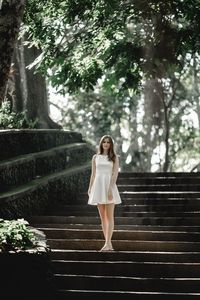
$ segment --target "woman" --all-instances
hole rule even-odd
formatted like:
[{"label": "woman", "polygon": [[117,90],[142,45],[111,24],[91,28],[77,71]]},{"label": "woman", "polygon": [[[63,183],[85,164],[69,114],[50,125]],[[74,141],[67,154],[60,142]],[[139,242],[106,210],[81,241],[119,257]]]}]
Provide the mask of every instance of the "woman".
[{"label": "woman", "polygon": [[114,212],[115,204],[120,204],[121,200],[116,183],[118,175],[119,165],[119,161],[118,157],[115,152],[114,148],[114,144],[113,140],[110,135],[104,135],[100,140],[98,151],[92,158],[92,169],[88,191],[89,201],[88,199],[88,204],[93,205],[97,205],[101,221],[102,228],[105,240],[105,244],[100,251],[110,251],[114,250],[111,241],[114,229]]}]

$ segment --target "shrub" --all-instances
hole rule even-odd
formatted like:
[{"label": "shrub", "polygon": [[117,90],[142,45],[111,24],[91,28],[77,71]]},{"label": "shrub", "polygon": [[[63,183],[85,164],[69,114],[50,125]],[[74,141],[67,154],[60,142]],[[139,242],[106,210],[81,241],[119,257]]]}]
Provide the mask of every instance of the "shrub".
[{"label": "shrub", "polygon": [[30,129],[37,128],[37,126],[38,120],[32,121],[27,119],[25,111],[20,113],[12,112],[11,107],[11,105],[9,101],[4,101],[6,102],[3,102],[1,107],[0,108],[0,129],[12,129],[30,128]]},{"label": "shrub", "polygon": [[10,251],[25,250],[31,248],[33,248],[37,246],[37,241],[33,230],[27,226],[29,224],[26,220],[22,219],[12,220],[8,220],[0,219],[0,250],[3,251]]}]

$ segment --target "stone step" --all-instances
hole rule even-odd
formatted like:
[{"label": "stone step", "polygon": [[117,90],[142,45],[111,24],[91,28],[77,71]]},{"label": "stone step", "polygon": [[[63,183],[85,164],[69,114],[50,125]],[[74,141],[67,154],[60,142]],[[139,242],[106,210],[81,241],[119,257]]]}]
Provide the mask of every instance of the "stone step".
[{"label": "stone step", "polygon": [[[122,201],[122,205],[117,205],[114,210],[123,210],[124,207],[141,206],[141,205],[145,206],[147,210],[152,206],[156,208],[160,206],[166,205],[177,206],[182,206],[189,207],[190,205],[194,206],[198,208],[200,204],[200,198],[184,198],[160,197],[154,197],[156,198],[148,197],[142,197],[138,198],[134,197],[125,197],[121,197]],[[92,206],[88,205],[88,198],[82,198],[78,197],[76,201],[77,208],[79,205],[88,207],[88,211],[93,210],[91,211],[95,211],[96,207],[97,206]],[[51,208],[51,212],[55,209],[56,209],[54,206],[52,210]]]},{"label": "stone step", "polygon": [[[192,241],[193,242],[187,241],[166,241],[160,240],[162,241],[148,240],[113,240],[112,244],[116,252],[117,251],[156,251],[173,251],[171,252],[178,251],[186,252],[189,251],[200,251],[200,242]],[[104,244],[104,240],[98,239],[83,239],[79,238],[75,239],[61,239],[47,239],[47,242],[50,247],[54,249],[61,249],[92,250],[98,250],[102,248]]]},{"label": "stone step", "polygon": [[122,291],[133,291],[141,292],[139,291],[148,292],[154,292],[181,293],[200,293],[200,278],[152,278],[138,277],[116,276],[85,275],[61,274],[55,274],[55,281],[59,289],[78,290],[94,290],[111,291],[115,291],[116,287]]},{"label": "stone step", "polygon": [[[194,232],[200,232],[200,226],[190,225],[191,226],[183,225],[177,225],[171,226],[168,224],[164,226],[162,225],[151,225],[123,224],[115,224],[115,230],[136,230],[141,231],[139,230],[152,231],[173,231]],[[97,230],[102,228],[101,227],[100,223],[98,224],[81,224],[73,223],[75,224],[68,223],[70,224],[62,223],[32,223],[33,226],[37,228],[55,228],[74,229],[86,229],[90,230],[97,229]]]},{"label": "stone step", "polygon": [[124,178],[120,176],[120,173],[118,173],[117,185],[158,185],[165,184],[169,185],[169,184],[173,185],[186,183],[184,184],[199,184],[200,180],[200,173],[199,176],[193,176],[189,175],[181,176],[164,177],[154,177],[156,176],[148,177],[130,177]]},{"label": "stone step", "polygon": [[[187,211],[185,208],[185,211],[176,211],[174,208],[174,211],[160,211],[162,210],[156,211],[145,211],[129,212],[116,210],[115,215],[115,216],[122,217],[147,217],[151,218],[152,217],[161,217],[165,216],[170,217],[196,217],[200,216],[200,212],[199,210],[195,211]],[[75,212],[70,211],[66,211],[58,210],[60,211],[54,210],[54,214],[58,216],[87,216],[89,217],[98,216],[98,211],[91,212],[79,211],[73,211]]]},{"label": "stone step", "polygon": [[[135,230],[137,231],[131,230],[115,230],[112,239],[115,240],[148,240],[153,241],[151,240],[160,241],[196,241],[200,242],[200,232],[194,232],[172,231],[141,231]],[[44,232],[48,239],[103,239],[102,230],[92,229],[94,230],[82,229],[73,229],[49,228],[39,227],[38,229]]]},{"label": "stone step", "polygon": [[200,294],[200,293],[168,293],[153,291],[155,292],[149,292],[123,291],[111,291],[93,290],[95,291],[87,290],[59,290],[59,292],[56,300],[68,300],[66,299],[75,300],[82,300],[83,298],[88,300],[92,300],[95,298],[93,297],[103,298],[111,300],[133,300],[131,299],[138,300],[161,300],[159,299],[166,300],[199,300]]},{"label": "stone step", "polygon": [[125,192],[120,192],[121,197],[124,198],[147,198],[145,199],[152,198],[180,198],[185,199],[185,198],[189,199],[194,198],[200,198],[200,192],[198,191],[158,191],[152,192],[154,191],[143,191],[139,192],[123,191]]},{"label": "stone step", "polygon": [[[157,203],[152,205],[149,203],[145,205],[146,204],[132,204],[126,205],[124,204],[115,206],[115,211],[133,212],[146,211],[152,212],[153,211],[200,211],[200,201],[196,203],[196,205],[189,203],[186,202],[182,204],[180,204],[180,200],[176,205],[175,201],[171,204],[167,204],[165,203],[159,204],[158,200]],[[61,211],[64,213],[67,212],[96,212],[97,210],[96,206],[88,205],[84,204],[70,205],[65,204],[67,205],[58,205],[48,210],[48,212],[55,213],[56,210],[56,214],[57,213]]]},{"label": "stone step", "polygon": [[94,250],[63,249],[51,249],[50,255],[52,260],[70,260],[77,261],[82,260],[88,261],[88,257],[90,261],[124,261],[147,262],[164,262],[195,263],[200,262],[200,252],[182,252],[152,251],[123,251],[101,252]]},{"label": "stone step", "polygon": [[139,184],[141,185],[132,184],[130,185],[126,184],[124,185],[118,184],[118,188],[119,192],[135,192],[139,191],[143,192],[143,193],[148,191],[165,192],[177,192],[179,193],[183,191],[185,192],[190,191],[194,192],[195,191],[200,191],[200,183],[195,183],[197,184],[192,183],[192,184],[187,183],[183,183],[179,184],[151,184],[145,185]]},{"label": "stone step", "polygon": [[147,177],[154,178],[158,178],[178,177],[182,178],[183,177],[200,177],[200,172],[119,172],[118,178],[149,178]]},{"label": "stone step", "polygon": [[178,263],[150,262],[116,261],[79,261],[57,260],[52,260],[54,272],[57,274],[64,274],[85,275],[108,276],[116,276],[137,277],[170,278],[200,278],[200,263]]},{"label": "stone step", "polygon": [[[200,225],[200,219],[198,216],[184,217],[176,217],[178,216],[172,217],[163,216],[161,217],[134,217],[136,218],[130,217],[120,217],[116,216],[115,219],[115,224],[117,225],[121,224],[126,225],[132,225],[130,224],[139,225],[159,225],[178,226],[183,225],[187,226],[196,225]],[[56,224],[54,223],[76,224],[100,224],[100,220],[98,216],[86,217],[88,216],[62,216],[50,215],[48,216],[29,216],[28,221],[32,224],[36,223],[39,224],[45,223],[49,223]]]},{"label": "stone step", "polygon": [[[199,206],[200,202],[200,198],[179,198],[173,197],[175,198],[167,197],[157,197],[153,198],[149,197],[143,197],[137,198],[131,197],[133,198],[126,197],[122,197],[122,202],[123,206],[138,205],[145,205],[147,208],[153,205],[154,206],[156,207],[160,205],[180,205],[184,206],[193,205],[197,207]],[[76,203],[79,204],[83,204],[81,205],[87,204],[86,200],[82,200],[81,203]]]},{"label": "stone step", "polygon": [[[200,192],[196,191],[176,191],[172,192],[162,191],[153,192],[151,191],[131,192],[132,191],[127,192],[123,191],[125,192],[120,192],[120,197],[121,195],[122,200],[131,199],[145,199],[143,200],[154,199],[178,199],[189,200],[187,201],[194,199],[200,199]],[[87,193],[80,193],[79,197],[79,201],[86,203],[88,199],[88,197]]]},{"label": "stone step", "polygon": [[[143,205],[147,206],[147,208],[152,205],[183,205],[183,206],[192,205],[198,207],[200,203],[200,198],[198,197],[192,197],[192,195],[191,194],[191,198],[187,197],[181,197],[181,195],[172,198],[170,194],[169,197],[162,197],[162,194],[158,197],[153,197],[151,196],[149,197],[145,195],[144,196],[140,195],[140,197],[136,197],[132,196],[128,197],[128,196],[121,195],[121,198],[123,206],[138,205]],[[78,205],[84,205],[88,204],[88,197],[84,196],[78,196],[76,200],[73,204]],[[88,209],[92,209],[94,210],[93,206],[92,208],[88,208]],[[121,206],[120,205],[115,207],[117,208]],[[61,203],[64,204],[64,202]]]}]

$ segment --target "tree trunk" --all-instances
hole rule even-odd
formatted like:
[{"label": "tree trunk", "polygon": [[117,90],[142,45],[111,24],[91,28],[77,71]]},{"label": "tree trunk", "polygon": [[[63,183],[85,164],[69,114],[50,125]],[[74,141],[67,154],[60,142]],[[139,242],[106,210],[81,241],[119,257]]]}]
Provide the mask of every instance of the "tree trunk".
[{"label": "tree trunk", "polygon": [[25,7],[25,0],[14,0],[10,1],[3,1],[2,6],[0,10],[0,107],[5,98],[6,93],[7,85],[10,69],[14,48],[18,35],[19,30],[23,15]]},{"label": "tree trunk", "polygon": [[[137,95],[134,99],[132,95],[129,106],[129,116],[128,121],[129,125],[130,139],[129,137],[130,144],[128,149],[126,153],[126,157],[124,159],[124,167],[123,171],[131,171],[138,172],[143,171],[143,166],[142,168],[143,163],[143,159],[142,155],[143,155],[140,149],[138,141],[139,141],[138,122],[137,118],[139,106]],[[131,159],[130,163],[126,164],[125,163],[125,162],[130,154],[131,158]]]},{"label": "tree trunk", "polygon": [[12,99],[13,105],[12,104],[13,110],[13,111],[18,112],[18,113],[24,111],[24,104],[26,103],[28,94],[27,87],[26,72],[25,68],[24,53],[23,38],[19,39],[21,40],[18,40],[15,46],[14,57],[13,55],[14,71],[13,78],[15,89],[14,95]]},{"label": "tree trunk", "polygon": [[26,46],[24,49],[24,54],[26,69],[26,78],[28,95],[27,96],[27,100],[25,104],[25,109],[27,112],[27,118],[30,120],[38,120],[38,128],[60,129],[63,127],[53,121],[49,116],[49,110],[47,93],[46,82],[46,78],[39,73],[35,73],[35,67],[30,69],[26,67],[31,64],[41,53],[41,51],[35,47],[27,48]]},{"label": "tree trunk", "polygon": [[165,144],[165,158],[163,166],[163,172],[167,172],[169,167],[170,160],[169,159],[169,130],[170,132],[169,119],[168,108],[164,100],[163,102],[164,112],[164,116],[165,132],[165,136],[164,140]]},{"label": "tree trunk", "polygon": [[27,68],[41,53],[41,51],[34,47],[29,48],[24,45],[24,38],[22,37],[16,44],[15,50],[13,58],[14,66],[14,79],[15,91],[13,96],[12,94],[12,107],[13,111],[18,112],[26,111],[27,120],[33,121],[37,121],[37,128],[50,129],[60,129],[63,127],[53,121],[49,116],[49,108],[46,83],[45,77],[38,73],[35,73],[35,67],[30,68],[32,69]]},{"label": "tree trunk", "polygon": [[198,70],[199,72],[197,65],[197,60],[196,53],[194,53],[193,56],[193,69],[194,67],[193,75],[193,79],[194,93],[194,97],[193,95],[196,105],[196,110],[198,118],[198,122],[199,128],[200,130],[200,106],[199,97],[200,99],[199,94],[199,87],[198,83],[199,85]]},{"label": "tree trunk", "polygon": [[164,97],[162,84],[158,81],[158,77],[153,79],[150,79],[146,81],[144,89],[144,107],[143,128],[143,133],[142,135],[143,139],[143,143],[142,150],[145,155],[143,162],[144,170],[151,171],[152,164],[152,160],[153,152],[160,143],[160,138],[159,134],[160,130],[163,126],[163,120],[162,101],[162,97]]}]

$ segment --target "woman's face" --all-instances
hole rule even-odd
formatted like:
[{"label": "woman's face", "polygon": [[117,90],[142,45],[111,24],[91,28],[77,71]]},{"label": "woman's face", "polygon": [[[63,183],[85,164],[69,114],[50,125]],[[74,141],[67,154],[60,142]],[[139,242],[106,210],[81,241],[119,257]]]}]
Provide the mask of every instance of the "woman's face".
[{"label": "woman's face", "polygon": [[105,149],[107,152],[110,148],[110,142],[109,138],[105,138],[102,143],[102,147],[104,151]]}]

